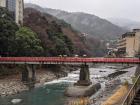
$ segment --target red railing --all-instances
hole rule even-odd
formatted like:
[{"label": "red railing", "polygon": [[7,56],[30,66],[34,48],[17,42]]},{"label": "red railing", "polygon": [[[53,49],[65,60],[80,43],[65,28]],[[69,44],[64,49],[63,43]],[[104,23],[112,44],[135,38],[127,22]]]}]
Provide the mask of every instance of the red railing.
[{"label": "red railing", "polygon": [[82,62],[93,63],[91,62],[95,63],[93,62],[98,63],[140,63],[140,59],[138,58],[88,58],[72,57],[0,57],[0,62]]}]

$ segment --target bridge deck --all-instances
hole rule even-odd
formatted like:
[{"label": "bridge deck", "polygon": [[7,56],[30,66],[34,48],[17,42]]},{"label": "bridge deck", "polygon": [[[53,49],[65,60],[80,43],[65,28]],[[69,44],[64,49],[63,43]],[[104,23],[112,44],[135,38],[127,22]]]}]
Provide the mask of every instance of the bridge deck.
[{"label": "bridge deck", "polygon": [[88,58],[72,57],[0,57],[0,63],[3,64],[8,64],[12,63],[19,64],[27,63],[34,64],[63,64],[61,63],[68,64],[84,63],[127,63],[136,64],[140,64],[140,59],[138,58]]}]

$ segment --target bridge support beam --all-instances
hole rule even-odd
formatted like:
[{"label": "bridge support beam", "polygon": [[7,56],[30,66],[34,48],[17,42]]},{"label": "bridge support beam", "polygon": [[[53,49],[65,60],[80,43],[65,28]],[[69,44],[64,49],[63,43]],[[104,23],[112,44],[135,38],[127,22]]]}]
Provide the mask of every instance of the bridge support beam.
[{"label": "bridge support beam", "polygon": [[90,76],[89,70],[89,66],[85,64],[83,65],[81,65],[81,67],[79,79],[77,83],[74,85],[83,86],[87,86],[91,85]]},{"label": "bridge support beam", "polygon": [[25,65],[25,68],[22,72],[22,81],[26,83],[29,87],[29,88],[33,88],[36,80],[35,66],[36,65],[31,64],[33,65]]}]

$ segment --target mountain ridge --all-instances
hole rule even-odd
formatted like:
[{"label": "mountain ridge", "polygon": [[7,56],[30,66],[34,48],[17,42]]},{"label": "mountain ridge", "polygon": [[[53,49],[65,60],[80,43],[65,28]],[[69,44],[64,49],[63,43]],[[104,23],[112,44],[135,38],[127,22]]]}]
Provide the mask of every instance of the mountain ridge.
[{"label": "mountain ridge", "polygon": [[72,25],[72,27],[73,27],[77,30],[83,33],[85,33],[91,36],[92,36],[97,39],[106,40],[117,39],[115,38],[121,37],[119,36],[127,31],[127,30],[122,28],[118,26],[113,24],[105,19],[103,19],[99,17],[88,13],[78,12],[67,12],[62,10],[46,8],[43,8],[37,5],[33,4],[25,4],[25,7],[30,7],[35,8],[40,11],[43,12],[48,13],[58,18],[59,19],[61,19]]},{"label": "mountain ridge", "polygon": [[73,56],[76,54],[80,55],[78,56],[82,56],[85,54],[88,56],[103,56],[105,53],[105,48],[101,42],[92,38],[88,38],[84,36],[79,32],[74,30],[71,26],[71,25],[66,23],[62,20],[60,20],[53,16],[49,14],[41,12],[33,8],[26,8],[24,11],[24,25],[31,28],[34,32],[36,32],[38,36],[42,43],[43,47],[44,49],[45,47],[45,52],[46,56],[53,56],[64,55]]},{"label": "mountain ridge", "polygon": [[121,27],[123,27],[129,30],[131,30],[136,28],[140,28],[140,22],[139,21],[129,20],[131,19],[119,18],[107,18],[107,20]]}]

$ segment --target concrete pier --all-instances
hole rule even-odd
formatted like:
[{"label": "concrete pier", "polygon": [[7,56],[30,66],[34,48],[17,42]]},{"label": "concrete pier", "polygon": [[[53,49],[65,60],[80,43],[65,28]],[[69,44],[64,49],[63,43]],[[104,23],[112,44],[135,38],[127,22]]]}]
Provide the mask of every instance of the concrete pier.
[{"label": "concrete pier", "polygon": [[92,84],[90,80],[89,66],[85,64],[84,64],[82,65],[81,66],[81,67],[79,79],[77,83],[75,83],[75,85],[80,86],[88,86]]},{"label": "concrete pier", "polygon": [[81,65],[79,80],[77,81],[78,82],[73,85],[75,86],[68,87],[65,91],[65,95],[71,97],[85,97],[90,96],[97,92],[101,87],[100,83],[94,84],[92,84],[91,80],[90,82],[90,77],[89,66],[85,64],[83,65]]},{"label": "concrete pier", "polygon": [[29,87],[29,88],[33,88],[36,80],[35,66],[36,65],[31,64],[33,65],[25,65],[25,68],[22,72],[22,82],[26,83]]},{"label": "concrete pier", "polygon": [[27,68],[27,65],[25,65],[24,69],[22,71],[22,77],[21,78],[22,82],[26,82],[29,81],[29,76],[28,78],[29,72]]}]

